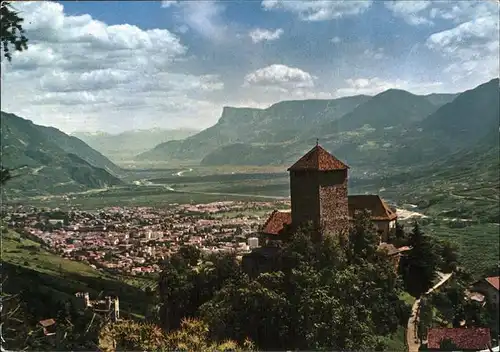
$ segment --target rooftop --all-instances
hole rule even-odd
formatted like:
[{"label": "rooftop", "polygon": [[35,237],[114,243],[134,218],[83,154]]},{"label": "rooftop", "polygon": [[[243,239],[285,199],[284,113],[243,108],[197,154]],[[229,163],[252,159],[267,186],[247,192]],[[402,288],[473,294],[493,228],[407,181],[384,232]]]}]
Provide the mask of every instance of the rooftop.
[{"label": "rooftop", "polygon": [[48,327],[55,324],[56,323],[54,319],[47,319],[39,321],[39,324],[43,326],[44,327]]},{"label": "rooftop", "polygon": [[274,210],[268,219],[263,226],[262,231],[263,233],[273,235],[278,235],[283,229],[285,225],[291,224],[292,220],[290,211],[284,211]]},{"label": "rooftop", "polygon": [[380,196],[376,195],[349,195],[348,198],[349,216],[354,217],[355,211],[366,210],[371,211],[371,219],[376,221],[384,220],[389,221],[393,220],[397,218],[397,216],[383,200]]},{"label": "rooftop", "polygon": [[303,156],[294,164],[287,170],[290,171],[309,170],[320,171],[345,170],[349,168],[346,164],[339,160],[320,146],[316,144],[316,146]]},{"label": "rooftop", "polygon": [[459,349],[470,350],[475,350],[487,348],[491,343],[490,332],[490,328],[430,328],[428,334],[428,349],[439,349],[442,341],[448,339]]},{"label": "rooftop", "polygon": [[492,286],[497,290],[500,290],[499,288],[500,286],[500,277],[498,276],[494,277],[487,277],[485,280]]}]

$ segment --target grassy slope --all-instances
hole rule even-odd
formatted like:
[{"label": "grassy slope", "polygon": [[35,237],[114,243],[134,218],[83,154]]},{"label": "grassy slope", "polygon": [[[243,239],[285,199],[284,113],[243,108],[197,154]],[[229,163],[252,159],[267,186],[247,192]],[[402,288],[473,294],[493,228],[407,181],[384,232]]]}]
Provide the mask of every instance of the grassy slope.
[{"label": "grassy slope", "polygon": [[78,139],[68,136],[57,129],[36,125],[29,121],[12,114],[1,112],[1,121],[2,167],[13,168],[20,168],[14,174],[20,176],[13,179],[4,187],[2,196],[13,197],[13,198],[43,194],[48,194],[80,191],[91,188],[122,184],[122,181],[104,169],[119,170],[110,161]]},{"label": "grassy slope", "polygon": [[125,278],[118,275],[109,275],[96,270],[83,263],[66,259],[45,250],[38,243],[28,239],[10,230],[7,234],[2,234],[2,265],[3,275],[7,280],[7,284],[4,290],[9,290],[14,293],[21,289],[26,289],[27,285],[51,297],[56,301],[74,300],[76,292],[84,291],[90,293],[91,299],[95,299],[98,295],[116,295],[120,296],[121,309],[125,314],[130,313],[141,316],[144,312],[144,307],[147,301],[147,297],[141,287],[153,285],[152,279],[138,278]]},{"label": "grassy slope", "polygon": [[64,273],[68,274],[73,273],[79,273],[80,275],[92,277],[103,277],[102,273],[81,262],[72,261],[51,253],[41,248],[40,244],[31,240],[24,238],[19,234],[13,231],[6,234],[2,234],[2,260],[9,263],[23,267],[33,269],[42,273],[58,276]]},{"label": "grassy slope", "polygon": [[466,228],[451,228],[445,225],[439,225],[432,224],[424,226],[424,230],[430,234],[437,237],[448,240],[458,245],[459,261],[465,267],[475,276],[480,276],[487,270],[496,265],[499,261],[498,254],[500,250],[499,237],[498,237],[500,227],[496,224],[480,224],[464,227]]}]

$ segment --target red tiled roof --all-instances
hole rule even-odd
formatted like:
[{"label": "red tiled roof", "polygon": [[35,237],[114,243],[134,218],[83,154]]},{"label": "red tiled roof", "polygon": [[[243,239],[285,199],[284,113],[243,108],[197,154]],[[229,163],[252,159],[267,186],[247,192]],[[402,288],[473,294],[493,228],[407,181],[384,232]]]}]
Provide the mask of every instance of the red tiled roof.
[{"label": "red tiled roof", "polygon": [[56,323],[54,319],[47,319],[39,321],[40,325],[42,325],[44,327],[48,327],[55,324]]},{"label": "red tiled roof", "polygon": [[397,247],[396,248],[393,244],[385,243],[386,242],[382,243],[378,246],[378,250],[387,250],[389,256],[395,255],[395,254],[399,253],[399,251]]},{"label": "red tiled roof", "polygon": [[405,252],[411,249],[411,248],[407,246],[399,247],[399,248],[394,246],[393,244],[385,243],[387,242],[383,242],[378,246],[378,250],[387,250],[389,256],[390,256],[404,252]]},{"label": "red tiled roof", "polygon": [[449,338],[457,348],[462,349],[471,350],[484,349],[491,345],[490,330],[489,328],[431,328],[428,332],[428,349],[439,349],[441,341]]},{"label": "red tiled roof", "polygon": [[349,168],[348,166],[336,158],[319,145],[316,146],[303,156],[294,164],[287,171],[308,170],[324,171],[339,170],[344,170]]},{"label": "red tiled roof", "polygon": [[367,210],[371,212],[371,219],[376,221],[377,220],[385,220],[389,221],[393,220],[397,218],[397,216],[381,198],[377,195],[348,195],[348,200],[349,216],[354,217],[356,211]]},{"label": "red tiled roof", "polygon": [[266,222],[263,226],[262,230],[263,234],[278,235],[285,225],[291,224],[292,220],[291,216],[291,212],[286,212],[275,210],[270,216]]},{"label": "red tiled roof", "polygon": [[494,277],[487,277],[485,280],[492,286],[497,290],[500,290],[500,277],[498,276]]}]

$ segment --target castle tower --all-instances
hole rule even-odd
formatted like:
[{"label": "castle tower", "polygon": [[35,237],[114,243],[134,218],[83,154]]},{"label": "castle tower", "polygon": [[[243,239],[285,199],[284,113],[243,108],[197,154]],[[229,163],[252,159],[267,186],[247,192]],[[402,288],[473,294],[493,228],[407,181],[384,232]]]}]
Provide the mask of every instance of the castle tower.
[{"label": "castle tower", "polygon": [[291,208],[292,225],[296,227],[311,221],[316,228],[321,228],[325,231],[338,234],[345,231],[349,225],[348,198],[347,190],[348,166],[343,163],[317,144],[314,148],[307,153],[288,169],[290,176]]}]

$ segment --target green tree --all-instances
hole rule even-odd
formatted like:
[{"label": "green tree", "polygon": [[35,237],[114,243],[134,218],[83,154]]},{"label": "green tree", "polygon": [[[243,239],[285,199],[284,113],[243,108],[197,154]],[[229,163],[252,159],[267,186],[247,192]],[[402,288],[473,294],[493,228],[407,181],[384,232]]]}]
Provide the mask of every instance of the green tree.
[{"label": "green tree", "polygon": [[168,331],[179,327],[181,319],[189,314],[188,306],[189,292],[191,291],[190,270],[186,261],[178,254],[174,255],[165,262],[159,280],[159,289],[161,306],[160,309],[160,320],[164,328]]},{"label": "green tree", "polygon": [[179,252],[178,252],[180,256],[192,266],[196,266],[198,262],[198,261],[201,257],[201,252],[197,247],[190,245],[184,245],[180,247]]},{"label": "green tree", "polygon": [[376,232],[368,212],[364,211],[362,212],[357,212],[355,215],[354,229],[349,234],[349,253],[348,251],[349,261],[352,263],[369,260],[369,261],[373,261],[377,252],[380,241],[380,237]]},{"label": "green tree", "polygon": [[113,258],[113,253],[111,251],[107,251],[107,253],[106,251],[103,257],[103,260],[107,261],[111,261]]},{"label": "green tree", "polygon": [[208,256],[199,266],[193,266],[192,264],[198,261],[199,252],[188,249],[182,253],[180,252],[174,255],[166,261],[161,272],[159,282],[160,320],[163,327],[168,330],[179,328],[182,318],[196,317],[198,313],[198,308],[204,303],[212,298],[216,291],[220,290],[227,282],[238,279],[241,275],[241,269],[234,254],[216,254]]},{"label": "green tree", "polygon": [[10,46],[13,46],[15,51],[22,51],[27,49],[27,44],[28,40],[24,34],[24,30],[22,26],[23,18],[19,16],[19,12],[15,11],[10,2],[2,2],[0,7],[1,29],[0,33],[1,41],[1,46],[4,52],[4,57],[11,61],[12,57]]},{"label": "green tree", "polygon": [[[306,227],[291,235],[289,241],[279,250],[276,271],[261,274],[253,280],[245,276],[239,281],[225,286],[200,308],[202,317],[211,328],[212,337],[216,340],[231,339],[241,342],[247,336],[262,350],[294,349],[305,350],[363,350],[384,349],[381,336],[395,332],[400,322],[408,322],[401,315],[408,315],[408,308],[398,297],[397,275],[387,254],[376,251],[377,236],[371,234],[372,228],[362,215],[356,221],[353,232],[348,236],[356,242],[348,245],[342,238],[330,234],[317,237],[315,232],[309,233],[310,228]],[[362,235],[366,235],[369,239],[361,239]],[[353,261],[355,252],[359,256]]]},{"label": "green tree", "polygon": [[484,309],[480,303],[472,300],[467,300],[464,306],[464,311],[466,326],[481,327],[489,327],[492,321],[488,309]]},{"label": "green tree", "polygon": [[[28,347],[26,343],[35,328],[31,323],[32,317],[27,308],[26,302],[22,300],[19,294],[10,294],[2,290],[1,297],[2,306],[1,313],[2,347],[9,350],[22,350]],[[4,279],[1,286],[5,283]]]},{"label": "green tree", "polygon": [[403,224],[397,222],[394,231],[394,235],[389,242],[393,244],[397,247],[405,246],[408,245],[408,237],[407,235]]},{"label": "green tree", "polygon": [[447,338],[440,341],[440,350],[447,351],[455,351],[459,349],[457,345],[455,345],[451,339]]},{"label": "green tree", "polygon": [[409,238],[409,243],[411,250],[401,259],[400,268],[406,289],[413,296],[418,297],[427,291],[431,287],[436,276],[436,271],[438,264],[438,259],[433,242],[430,237],[424,234],[420,229],[418,223],[415,223],[413,230]]},{"label": "green tree", "polygon": [[448,273],[456,270],[458,263],[458,247],[454,244],[448,241],[440,241],[436,243],[439,259],[439,266],[441,271]]},{"label": "green tree", "polygon": [[[24,30],[22,26],[23,18],[19,16],[19,12],[15,11],[10,2],[4,1],[0,3],[0,46],[4,52],[4,56],[9,61],[11,61],[12,57],[10,46],[13,46],[15,51],[22,51],[28,48],[27,44],[28,40],[24,34]],[[0,167],[0,186],[2,186],[13,177],[10,170],[2,165]]]},{"label": "green tree", "polygon": [[241,347],[236,342],[227,340],[221,343],[217,343],[213,342],[208,339],[208,326],[199,320],[186,319],[182,321],[180,329],[167,334],[160,328],[153,324],[135,322],[126,320],[104,326],[99,333],[99,349],[104,352],[125,351],[171,351],[214,352],[230,351],[237,352],[253,350],[253,344],[247,340]]},{"label": "green tree", "polygon": [[426,298],[422,298],[419,305],[418,310],[418,316],[417,335],[421,342],[426,339],[428,330],[432,323],[433,315],[433,309],[430,301]]}]

